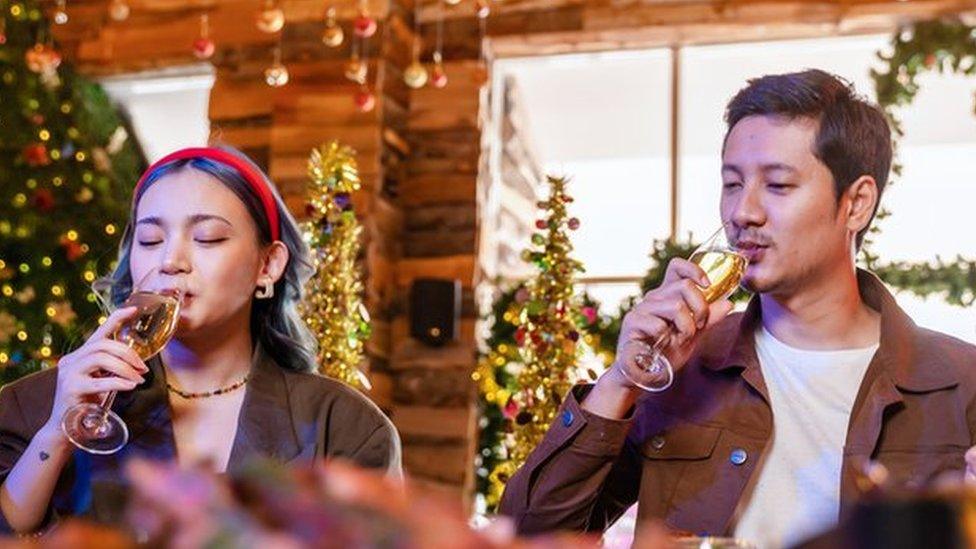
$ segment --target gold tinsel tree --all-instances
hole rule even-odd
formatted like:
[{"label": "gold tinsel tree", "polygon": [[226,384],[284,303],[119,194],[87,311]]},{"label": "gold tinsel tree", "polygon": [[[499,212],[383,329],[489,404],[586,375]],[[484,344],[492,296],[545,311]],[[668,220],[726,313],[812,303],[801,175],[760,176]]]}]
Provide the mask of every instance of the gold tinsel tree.
[{"label": "gold tinsel tree", "polygon": [[357,261],[360,251],[360,236],[362,229],[353,210],[351,198],[352,193],[361,187],[354,150],[333,141],[312,151],[308,164],[309,184],[308,221],[302,224],[304,233],[313,255],[316,273],[309,281],[302,309],[303,316],[318,340],[318,361],[321,373],[340,380],[361,390],[369,390],[370,384],[360,367],[364,360],[364,345],[370,334],[369,317],[362,302],[363,283]]},{"label": "gold tinsel tree", "polygon": [[571,387],[579,378],[578,360],[582,351],[581,328],[591,322],[582,312],[581,299],[574,292],[574,277],[583,270],[581,263],[571,257],[572,247],[567,231],[578,229],[579,219],[567,217],[567,204],[573,201],[565,192],[566,178],[547,177],[549,197],[538,204],[543,214],[536,224],[538,231],[532,237],[532,247],[523,253],[523,259],[538,267],[538,274],[514,295],[515,305],[504,315],[517,326],[514,336],[519,363],[514,385],[509,397],[508,389],[498,385],[491,369],[493,363],[511,363],[514,358],[509,347],[492,349],[475,374],[483,394],[493,394],[492,401],[506,400],[505,413],[514,417],[512,436],[506,438],[507,456],[495,464],[489,478],[488,505],[495,503],[509,477],[523,464],[529,454],[541,441],[555,417],[561,402]]},{"label": "gold tinsel tree", "polygon": [[567,232],[579,228],[579,219],[567,217],[567,204],[573,201],[566,193],[566,178],[548,176],[547,181],[550,191],[548,199],[539,203],[544,216],[536,222],[537,233],[532,236],[533,247],[523,252],[523,258],[536,266],[540,272],[527,284],[528,294],[523,301],[519,319],[520,325],[515,335],[525,367],[518,375],[519,392],[513,396],[518,410],[515,420],[515,439],[511,457],[516,467],[521,466],[529,454],[541,441],[555,417],[560,404],[572,385],[578,381],[577,369],[580,334],[578,326],[581,309],[578,296],[574,294],[574,280],[577,273],[583,271],[582,264],[570,256],[573,248]]}]

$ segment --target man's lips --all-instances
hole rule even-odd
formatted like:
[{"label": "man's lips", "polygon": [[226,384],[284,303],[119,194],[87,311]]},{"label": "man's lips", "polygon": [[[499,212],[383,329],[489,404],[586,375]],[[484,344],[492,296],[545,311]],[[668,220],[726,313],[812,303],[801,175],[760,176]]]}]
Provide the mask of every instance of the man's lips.
[{"label": "man's lips", "polygon": [[747,260],[751,263],[758,261],[764,253],[768,245],[759,243],[755,241],[745,240],[736,241],[735,247],[737,251],[747,258]]}]

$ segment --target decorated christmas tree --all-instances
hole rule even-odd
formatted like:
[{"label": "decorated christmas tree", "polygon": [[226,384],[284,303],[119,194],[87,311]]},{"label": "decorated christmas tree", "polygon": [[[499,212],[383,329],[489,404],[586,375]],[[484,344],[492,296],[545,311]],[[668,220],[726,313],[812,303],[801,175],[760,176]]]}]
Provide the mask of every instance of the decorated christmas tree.
[{"label": "decorated christmas tree", "polygon": [[369,381],[360,368],[364,360],[364,345],[370,334],[369,316],[362,302],[363,283],[357,260],[361,249],[360,238],[362,228],[357,219],[351,201],[352,193],[360,188],[360,180],[353,150],[334,141],[312,152],[309,161],[309,198],[307,210],[310,220],[303,225],[305,235],[314,257],[316,273],[309,282],[303,307],[303,316],[318,340],[318,361],[321,373],[363,390],[370,389]]},{"label": "decorated christmas tree", "polygon": [[539,203],[544,218],[537,222],[538,233],[532,236],[533,247],[524,253],[523,258],[540,269],[537,276],[502,293],[493,306],[491,333],[473,378],[478,384],[482,415],[477,466],[478,489],[490,511],[496,507],[508,479],[537,445],[546,431],[567,391],[580,378],[594,379],[599,375],[595,369],[586,370],[581,359],[588,352],[594,355],[597,368],[610,362],[615,339],[612,320],[598,315],[599,305],[588,296],[575,294],[573,281],[583,266],[571,256],[572,246],[568,231],[579,227],[579,220],[568,216],[565,206],[573,200],[565,193],[566,179],[549,177],[550,198]]},{"label": "decorated christmas tree", "polygon": [[72,349],[95,323],[101,314],[90,284],[109,271],[127,215],[131,191],[145,163],[102,89],[64,65],[38,1],[3,2],[0,14],[0,135],[0,215],[0,384],[54,362],[60,355]]}]

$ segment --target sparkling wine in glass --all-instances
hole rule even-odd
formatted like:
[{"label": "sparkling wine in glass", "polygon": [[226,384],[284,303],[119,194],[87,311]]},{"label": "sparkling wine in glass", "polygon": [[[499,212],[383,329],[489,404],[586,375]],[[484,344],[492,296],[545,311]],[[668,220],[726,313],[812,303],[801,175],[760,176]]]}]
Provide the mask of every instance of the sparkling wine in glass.
[{"label": "sparkling wine in glass", "polygon": [[[120,326],[110,337],[129,346],[145,361],[159,353],[174,334],[178,321],[183,291],[178,279],[168,281],[157,269],[148,273],[133,289],[121,307],[137,307],[136,314]],[[115,390],[106,394],[100,403],[80,403],[68,409],[62,419],[62,430],[72,443],[81,449],[94,454],[112,454],[122,448],[128,440],[128,429],[123,420],[111,410],[116,394]]]},{"label": "sparkling wine in glass", "polygon": [[[688,260],[702,268],[710,283],[709,287],[700,287],[706,301],[710,304],[730,296],[738,286],[748,266],[748,259],[736,250],[729,242],[726,235],[726,225],[724,225],[692,253]],[[674,375],[670,362],[663,352],[674,333],[670,330],[663,332],[652,345],[642,341],[633,342],[641,348],[631,359],[633,365],[621,369],[625,376],[639,388],[652,392],[659,392],[670,386]]]}]

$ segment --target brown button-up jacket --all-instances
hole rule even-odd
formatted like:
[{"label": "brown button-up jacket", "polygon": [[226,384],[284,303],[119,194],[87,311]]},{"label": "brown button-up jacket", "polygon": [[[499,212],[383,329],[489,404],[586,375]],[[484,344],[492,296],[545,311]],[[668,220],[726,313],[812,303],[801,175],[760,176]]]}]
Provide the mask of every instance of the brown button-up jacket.
[{"label": "brown button-up jacket", "polygon": [[[234,437],[227,470],[232,473],[240,469],[250,458],[261,456],[291,463],[308,463],[319,458],[342,458],[364,467],[382,470],[391,475],[401,475],[400,441],[393,424],[371,401],[339,382],[316,374],[281,369],[257,344],[235,433],[213,433],[217,436]],[[129,426],[129,443],[118,453],[106,456],[94,455],[76,449],[58,480],[45,523],[50,523],[59,516],[82,515],[99,522],[118,523],[126,504],[128,488],[122,470],[125,460],[133,456],[155,459],[176,459],[176,450],[164,369],[158,358],[148,362],[152,376],[134,391],[119,393],[113,408]],[[0,389],[0,482],[4,481],[34,435],[50,417],[57,377],[55,368],[25,377]],[[0,531],[10,532],[9,524],[0,515]]]},{"label": "brown button-up jacket", "polygon": [[[759,300],[753,299],[744,313],[731,315],[706,332],[692,359],[677,373],[673,387],[662,393],[641,396],[630,419],[615,421],[586,412],[579,405],[590,387],[578,386],[568,395],[543,441],[508,483],[501,505],[502,512],[515,518],[519,532],[532,533],[558,529],[600,532],[637,501],[639,519],[659,518],[674,529],[700,534],[730,535],[734,528],[736,509],[747,495],[772,435],[773,421],[769,398],[754,347],[754,334],[760,320]],[[924,484],[943,472],[964,470],[964,452],[973,444],[976,431],[976,347],[915,325],[876,276],[860,270],[858,278],[862,299],[881,315],[881,343],[866,372],[854,403],[843,453],[840,498],[841,516],[846,516],[857,498],[855,468],[868,457],[886,465],[893,483],[908,487]]]}]

